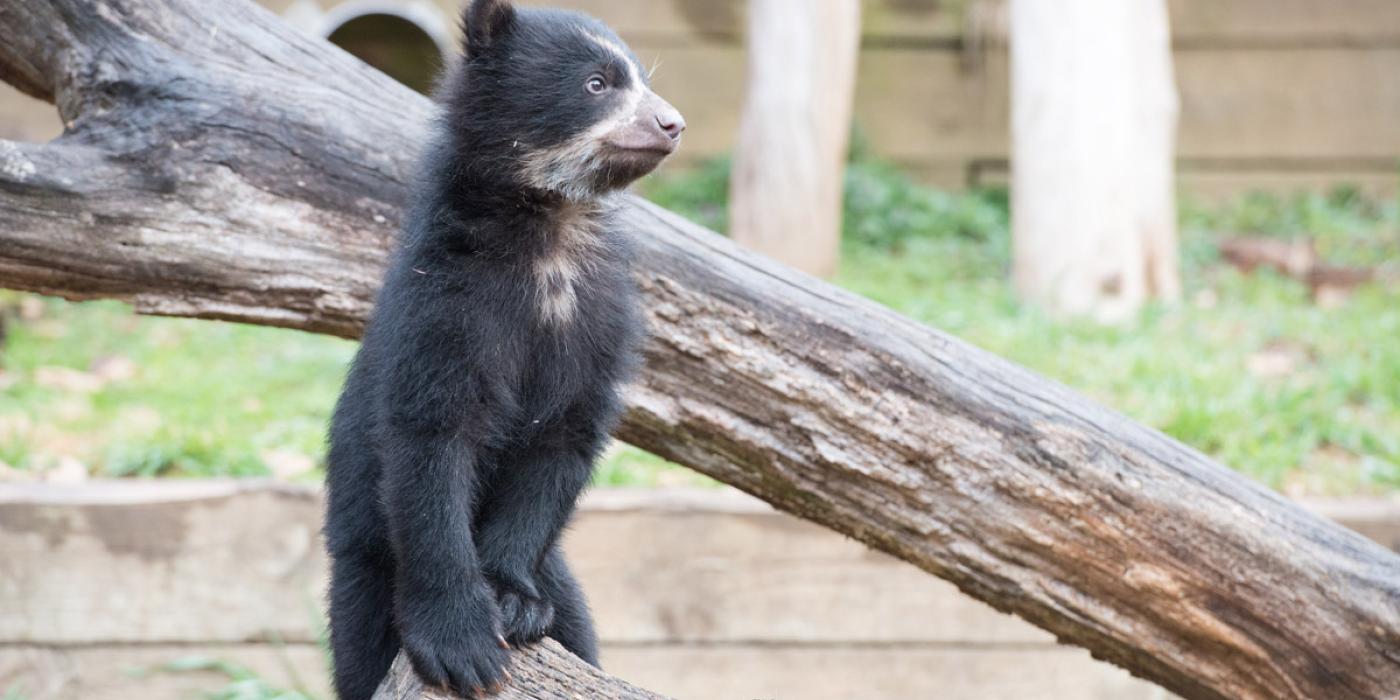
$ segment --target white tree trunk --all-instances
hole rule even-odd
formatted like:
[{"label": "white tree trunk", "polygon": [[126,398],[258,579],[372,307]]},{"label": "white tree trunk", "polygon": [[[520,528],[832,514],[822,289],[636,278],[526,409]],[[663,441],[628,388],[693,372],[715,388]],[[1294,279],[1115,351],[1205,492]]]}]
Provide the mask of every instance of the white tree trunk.
[{"label": "white tree trunk", "polygon": [[749,7],[748,80],[742,126],[735,157],[730,199],[730,233],[742,245],[819,276],[833,273],[838,262],[842,209],[842,190],[849,135],[860,34],[860,0],[751,0]]},{"label": "white tree trunk", "polygon": [[1170,24],[1165,0],[1012,0],[1011,25],[1013,113],[1014,279],[1021,298],[1063,313],[1093,316],[1110,322],[1130,316],[1150,298],[1172,300],[1180,296],[1174,186],[1174,154],[1179,106],[1172,63]]}]

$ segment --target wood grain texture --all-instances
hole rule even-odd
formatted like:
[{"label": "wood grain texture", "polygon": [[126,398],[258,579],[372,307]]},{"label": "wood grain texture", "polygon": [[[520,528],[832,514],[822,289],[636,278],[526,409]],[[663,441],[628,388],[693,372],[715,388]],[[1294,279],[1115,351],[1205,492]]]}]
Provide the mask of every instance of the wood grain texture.
[{"label": "wood grain texture", "polygon": [[[1196,452],[1077,396],[1059,385],[853,295],[743,252],[728,241],[647,203],[631,200],[620,221],[641,247],[638,274],[651,326],[646,371],[631,391],[620,437],[915,564],[982,600],[1189,698],[1379,698],[1400,686],[1400,558],[1311,514]],[[54,97],[71,128],[51,145],[0,144],[0,278],[6,286],[77,298],[124,297],[144,312],[265,323],[354,337],[365,318],[431,109],[430,103],[325,44],[302,36],[247,2],[175,0],[2,0],[0,12],[0,71],[32,94]]]},{"label": "wood grain texture", "polygon": [[1082,650],[1061,647],[1029,649],[1003,648],[966,649],[892,646],[863,647],[779,645],[760,646],[633,647],[604,650],[604,665],[611,671],[687,700],[1172,700],[1175,696],[1107,665],[1095,662]]},{"label": "wood grain texture", "polygon": [[[602,647],[603,666],[613,673],[682,700],[910,700],[918,697],[959,700],[1167,700],[1167,693],[1118,669],[1092,661],[1084,651],[1067,648],[1014,648],[866,647],[739,644],[722,646],[655,645]],[[332,698],[324,655],[315,644],[180,646],[182,645],[10,646],[0,652],[0,688],[23,687],[26,700],[197,700],[229,685],[229,678],[216,670],[137,674],[132,669],[152,669],[189,657],[216,659],[247,668],[277,688],[303,687],[312,698]]]},{"label": "wood grain texture", "polygon": [[[1169,5],[1178,40],[1188,45],[1256,46],[1261,42],[1302,46],[1391,44],[1400,47],[1400,5],[1390,0],[1170,0]],[[656,43],[693,40],[698,36],[713,40],[737,42],[743,33],[745,0],[527,0],[526,4],[563,6],[596,14],[616,26],[627,40]],[[1005,0],[862,0],[863,36],[870,44],[911,43],[952,46],[966,37],[969,5],[995,6]],[[440,6],[453,7],[451,0],[437,0]]]},{"label": "wood grain texture", "polygon": [[216,668],[187,668],[177,671],[168,669],[173,662],[197,659],[223,662],[246,669],[273,687],[303,690],[309,698],[333,699],[326,666],[326,655],[315,643],[275,645],[212,644],[202,645],[137,644],[78,645],[66,646],[11,644],[0,650],[0,688],[17,689],[25,700],[193,700],[210,697],[231,684],[229,676]]},{"label": "wood grain texture", "polygon": [[[1382,197],[1395,194],[1395,159],[1400,156],[1400,82],[1390,79],[1400,68],[1400,38],[1388,45],[1363,34],[1331,44],[1328,35],[1300,33],[1311,19],[1293,0],[1270,13],[1267,0],[1221,3],[1217,0],[1192,0],[1193,14],[1219,23],[1226,37],[1248,36],[1247,44],[1203,38],[1178,47],[1176,58],[1183,99],[1180,155],[1183,188],[1195,194],[1224,195],[1258,189],[1287,193],[1302,188],[1321,192],[1341,182],[1365,185]],[[979,176],[988,162],[1005,163],[1010,150],[1007,63],[1004,52],[992,50],[976,70],[969,70],[959,49],[937,43],[930,45],[897,43],[863,49],[857,83],[856,122],[874,153],[945,187],[1001,183]],[[637,31],[629,35],[644,63],[660,65],[654,83],[686,115],[691,127],[673,168],[730,153],[736,144],[746,59],[741,45],[709,41],[696,34],[656,36]],[[1400,32],[1400,24],[1368,20],[1369,16],[1388,17],[1371,8],[1332,12],[1332,4],[1302,1],[1322,13],[1310,26],[1348,38],[1368,25],[1372,31]],[[58,119],[39,117],[15,104],[0,88],[0,138],[31,140],[50,137]],[[658,8],[638,14],[636,21],[679,14],[672,2],[597,0],[585,4],[605,17],[631,23],[636,5]],[[1236,9],[1243,2],[1253,7],[1255,15]],[[1400,5],[1381,0],[1391,11],[1400,13]]]},{"label": "wood grain texture", "polygon": [[[912,567],[730,490],[602,490],[589,492],[565,543],[599,622],[604,668],[620,678],[677,698],[803,698],[807,700],[966,698],[997,700],[1163,700],[1163,692],[1096,661],[1019,621],[992,611]],[[304,540],[317,530],[322,506],[317,488],[267,483],[162,480],[101,482],[76,486],[0,484],[0,609],[0,687],[23,686],[30,700],[133,700],[152,697],[193,697],[228,684],[218,673],[129,675],[125,669],[153,667],[195,655],[244,665],[281,688],[305,684],[315,697],[330,696],[312,605],[324,592],[324,564],[319,543]],[[1306,506],[1391,547],[1400,546],[1400,506],[1384,500],[1310,503]]]},{"label": "wood grain texture", "polygon": [[[1298,169],[1321,174],[1339,165],[1392,176],[1400,141],[1400,81],[1388,79],[1400,69],[1400,46],[1359,50],[1320,47],[1305,49],[1263,47],[1255,49],[1205,48],[1176,52],[1175,60],[1182,100],[1180,157],[1186,162],[1210,160],[1237,172],[1275,173]],[[855,122],[876,155],[919,167],[946,163],[966,169],[975,161],[1009,157],[1008,61],[1005,52],[990,51],[979,71],[968,71],[958,51],[941,49],[891,48],[862,51],[856,86]],[[726,154],[734,148],[744,74],[744,52],[739,46],[686,45],[637,49],[645,62],[660,62],[654,83],[692,122],[681,155],[685,163]]]},{"label": "wood grain texture", "polygon": [[[324,506],[318,489],[260,482],[166,482],[92,482],[82,487],[0,484],[0,607],[0,647],[18,644],[53,646],[314,643],[319,639],[327,583],[326,560],[320,534]],[[604,647],[684,645],[911,646],[1051,648],[1054,638],[1014,617],[995,612],[921,570],[732,490],[619,492],[610,489],[589,491],[565,535],[564,547],[586,592]]]},{"label": "wood grain texture", "polygon": [[[547,639],[540,644],[513,653],[510,669],[512,680],[503,690],[490,696],[496,700],[578,700],[583,697],[592,700],[664,700],[662,696],[635,687],[605,674],[575,657],[552,640]],[[400,653],[384,682],[372,700],[456,700],[457,696],[440,690],[424,687],[404,653]]]}]

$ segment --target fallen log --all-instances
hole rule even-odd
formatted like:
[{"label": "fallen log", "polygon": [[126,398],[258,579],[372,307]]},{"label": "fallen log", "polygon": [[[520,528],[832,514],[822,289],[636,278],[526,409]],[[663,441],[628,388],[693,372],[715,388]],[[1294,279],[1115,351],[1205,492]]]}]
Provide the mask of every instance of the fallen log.
[{"label": "fallen log", "polygon": [[[491,698],[495,700],[611,700],[665,700],[662,696],[637,688],[603,673],[581,661],[551,639],[539,645],[514,653],[511,666],[512,682]],[[438,689],[426,688],[413,670],[406,654],[400,653],[372,700],[456,700],[456,696]]]},{"label": "fallen log", "polygon": [[[620,437],[918,565],[976,597],[1188,698],[1385,698],[1400,688],[1400,557],[1302,509],[1200,454],[1028,371],[862,299],[740,250],[730,242],[640,200],[630,200],[621,220],[641,246],[639,277],[650,321],[646,371],[631,392]],[[68,128],[62,139],[43,145],[0,142],[0,285],[78,299],[109,297],[129,300],[140,312],[261,323],[354,337],[364,322],[432,108],[426,100],[243,0],[0,0],[0,77],[33,95],[55,101]]]}]

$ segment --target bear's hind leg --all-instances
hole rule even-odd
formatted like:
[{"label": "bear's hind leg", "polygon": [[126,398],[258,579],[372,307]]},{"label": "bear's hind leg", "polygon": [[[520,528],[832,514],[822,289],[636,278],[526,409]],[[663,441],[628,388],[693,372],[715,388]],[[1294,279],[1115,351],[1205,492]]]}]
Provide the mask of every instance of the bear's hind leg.
[{"label": "bear's hind leg", "polygon": [[335,558],[333,565],[330,608],[330,633],[334,664],[334,678],[337,697],[341,700],[370,700],[387,673],[401,645],[392,622],[393,595],[390,571],[367,560],[364,556],[350,555]]},{"label": "bear's hind leg", "polygon": [[540,566],[539,583],[542,592],[553,604],[555,611],[554,621],[546,634],[579,658],[593,666],[599,667],[598,652],[598,641],[591,614],[581,588],[569,568],[557,543],[552,547]]}]

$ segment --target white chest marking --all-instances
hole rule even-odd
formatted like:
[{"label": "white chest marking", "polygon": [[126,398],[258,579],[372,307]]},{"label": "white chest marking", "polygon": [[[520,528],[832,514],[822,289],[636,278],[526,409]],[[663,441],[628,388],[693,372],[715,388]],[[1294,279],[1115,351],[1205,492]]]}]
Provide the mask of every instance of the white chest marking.
[{"label": "white chest marking", "polygon": [[588,208],[566,213],[559,224],[551,249],[533,263],[537,309],[542,322],[557,327],[565,326],[575,318],[578,304],[578,289],[586,272],[598,262],[599,244],[596,217],[598,213]]}]

